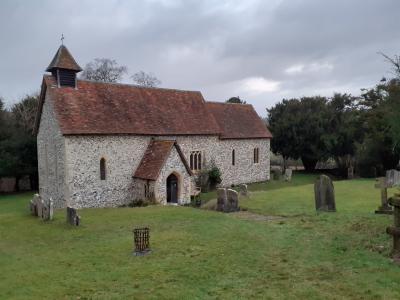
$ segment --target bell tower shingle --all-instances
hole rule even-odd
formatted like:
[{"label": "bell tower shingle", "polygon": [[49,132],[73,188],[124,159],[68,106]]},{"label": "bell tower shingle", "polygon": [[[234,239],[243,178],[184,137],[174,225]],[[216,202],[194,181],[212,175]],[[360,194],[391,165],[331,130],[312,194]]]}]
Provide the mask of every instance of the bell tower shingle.
[{"label": "bell tower shingle", "polygon": [[82,70],[68,50],[64,45],[61,45],[57,51],[49,66],[47,67],[46,71],[51,73],[56,79],[59,87],[72,87],[76,88],[76,74]]}]

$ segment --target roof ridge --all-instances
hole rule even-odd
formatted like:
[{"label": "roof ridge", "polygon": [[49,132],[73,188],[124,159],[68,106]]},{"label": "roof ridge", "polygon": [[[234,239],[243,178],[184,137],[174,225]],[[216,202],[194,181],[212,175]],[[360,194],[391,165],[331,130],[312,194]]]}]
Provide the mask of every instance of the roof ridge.
[{"label": "roof ridge", "polygon": [[248,103],[231,103],[227,102],[213,101],[206,100],[206,103],[216,104],[231,105],[238,105],[249,106],[253,106],[252,104]]},{"label": "roof ridge", "polygon": [[144,89],[166,90],[170,91],[185,92],[201,93],[200,91],[192,90],[187,90],[170,88],[160,87],[150,87],[137,85],[128,83],[112,82],[95,81],[95,80],[84,79],[78,78],[77,82],[81,81],[93,83],[97,84],[110,85],[118,85],[132,87]]}]

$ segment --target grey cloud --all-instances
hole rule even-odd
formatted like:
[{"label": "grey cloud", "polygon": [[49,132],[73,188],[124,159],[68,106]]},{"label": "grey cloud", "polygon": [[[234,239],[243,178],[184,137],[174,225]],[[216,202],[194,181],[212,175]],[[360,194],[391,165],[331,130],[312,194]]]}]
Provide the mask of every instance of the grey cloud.
[{"label": "grey cloud", "polygon": [[[61,33],[66,35],[66,44],[81,66],[96,57],[110,57],[127,66],[132,73],[138,70],[152,71],[161,79],[164,87],[201,90],[206,99],[223,101],[231,96],[240,96],[254,105],[260,114],[265,115],[265,108],[285,97],[297,97],[319,93],[329,95],[336,91],[357,93],[360,88],[372,86],[384,75],[388,75],[389,67],[377,53],[379,50],[391,55],[400,53],[400,33],[398,29],[399,1],[389,0],[319,1],[315,0],[233,1],[172,1],[119,1],[0,1],[0,3],[0,46],[2,72],[0,72],[0,93],[9,104],[26,93],[39,89],[42,74],[58,47]],[[303,70],[291,73],[285,72],[289,67],[304,65]],[[245,86],[246,82],[256,83],[255,90],[265,92],[255,92]],[[268,83],[279,83],[278,89],[268,89]],[[318,65],[333,66],[318,69]]]}]

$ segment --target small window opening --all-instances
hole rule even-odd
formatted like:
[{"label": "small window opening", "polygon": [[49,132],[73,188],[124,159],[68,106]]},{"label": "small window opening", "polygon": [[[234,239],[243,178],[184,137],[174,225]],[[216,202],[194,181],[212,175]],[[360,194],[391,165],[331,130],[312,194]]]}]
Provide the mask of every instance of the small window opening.
[{"label": "small window opening", "polygon": [[106,162],[104,158],[101,158],[100,163],[100,179],[102,180],[106,180]]}]

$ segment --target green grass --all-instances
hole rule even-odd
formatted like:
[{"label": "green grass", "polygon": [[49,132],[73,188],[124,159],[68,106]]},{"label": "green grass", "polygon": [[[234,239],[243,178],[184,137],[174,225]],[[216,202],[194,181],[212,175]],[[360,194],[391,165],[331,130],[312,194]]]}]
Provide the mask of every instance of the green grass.
[{"label": "green grass", "polygon": [[[379,203],[379,190],[375,189],[373,180],[335,181],[337,213],[315,213],[312,184],[315,175],[295,175],[292,183],[275,182],[250,185],[252,192],[250,199],[241,200],[241,206],[259,214],[284,216],[282,220],[270,221],[242,220],[233,215],[186,207],[156,206],[141,208],[89,209],[81,210],[82,226],[75,228],[65,225],[65,211],[57,211],[53,222],[44,222],[28,215],[27,204],[31,194],[0,196],[0,299],[122,299],[241,299],[245,298],[282,299],[400,299],[400,268],[390,260],[391,239],[385,232],[386,226],[391,225],[393,216],[373,214]],[[152,254],[142,257],[132,256],[132,227],[141,225],[150,225]]]}]

